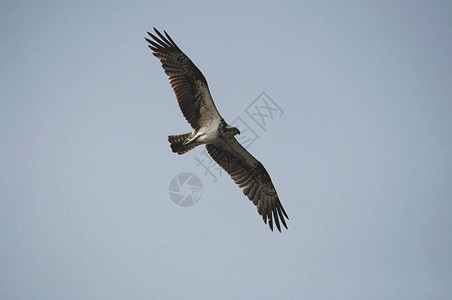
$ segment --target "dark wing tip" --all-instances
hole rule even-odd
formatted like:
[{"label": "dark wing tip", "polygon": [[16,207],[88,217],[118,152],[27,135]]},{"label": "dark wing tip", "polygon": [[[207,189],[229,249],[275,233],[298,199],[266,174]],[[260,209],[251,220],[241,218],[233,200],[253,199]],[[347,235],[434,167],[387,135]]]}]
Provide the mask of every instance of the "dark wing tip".
[{"label": "dark wing tip", "polygon": [[[179,48],[175,42],[172,39],[168,33],[164,30],[164,35],[154,27],[153,28],[154,30],[158,37],[157,37],[152,33],[148,31],[147,32],[148,35],[153,39],[160,44],[165,48],[167,48],[166,47],[179,49]],[[145,38],[148,42],[149,42],[149,40]]]},{"label": "dark wing tip", "polygon": [[287,230],[288,228],[288,227],[285,220],[283,215],[281,211],[282,206],[280,204],[277,208],[277,213],[278,213],[282,223],[283,223],[283,225]]},{"label": "dark wing tip", "polygon": [[278,215],[277,211],[277,207],[276,205],[273,209],[272,213],[273,213],[276,225],[279,232],[281,232],[281,229]]},{"label": "dark wing tip", "polygon": [[264,223],[267,224],[267,220],[270,228],[273,232],[273,223],[275,223],[276,227],[277,228],[279,232],[281,232],[281,228],[280,223],[281,222],[284,227],[288,230],[288,226],[286,222],[289,218],[286,213],[284,209],[278,199],[275,200],[278,201],[269,207],[267,213],[264,209],[262,212],[262,215]]},{"label": "dark wing tip", "polygon": [[172,39],[166,31],[164,31],[164,32],[166,36],[170,42],[172,46],[178,49],[179,49],[177,45]]},{"label": "dark wing tip", "polygon": [[[242,188],[243,194],[257,207],[257,211],[262,217],[264,223],[267,224],[273,232],[274,222],[279,232],[281,232],[281,222],[287,230],[288,226],[284,217],[288,217],[279,200],[278,196],[269,176],[262,164],[249,154],[250,153],[237,142],[235,144],[239,148],[236,153],[232,145],[232,149],[225,149],[222,144],[216,145],[211,144],[206,146],[209,154],[231,177],[238,186]],[[249,159],[255,163],[248,163],[246,159]],[[244,157],[243,154],[249,155]],[[226,154],[230,155],[226,158]]]},{"label": "dark wing tip", "polygon": [[155,35],[147,30],[147,33],[151,39],[145,38],[147,42],[153,45],[161,51],[165,49],[173,48],[177,48],[174,43],[175,42],[171,42],[162,34],[154,27],[153,28],[154,30],[157,35]]}]

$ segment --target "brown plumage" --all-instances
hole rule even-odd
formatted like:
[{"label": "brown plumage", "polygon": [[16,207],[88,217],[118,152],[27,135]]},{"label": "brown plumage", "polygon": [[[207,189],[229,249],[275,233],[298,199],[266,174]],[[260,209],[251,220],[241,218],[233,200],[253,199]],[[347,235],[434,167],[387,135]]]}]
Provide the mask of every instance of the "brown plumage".
[{"label": "brown plumage", "polygon": [[261,163],[256,159],[234,138],[225,143],[223,142],[206,145],[207,150],[210,155],[231,177],[240,188],[244,188],[243,193],[256,205],[258,212],[262,217],[264,222],[267,224],[267,219],[270,228],[273,230],[273,219],[278,230],[281,231],[279,219],[287,230],[288,228],[284,217],[288,217],[280,201],[269,175]]},{"label": "brown plumage", "polygon": [[197,146],[197,144],[193,144],[187,145],[184,143],[192,134],[193,133],[185,133],[187,134],[173,135],[168,136],[168,141],[170,142],[170,146],[173,152],[178,154],[181,155],[189,151],[195,147]]},{"label": "brown plumage", "polygon": [[183,114],[194,130],[192,133],[168,136],[172,151],[182,155],[200,144],[205,144],[209,154],[231,177],[238,186],[243,189],[243,193],[256,205],[258,213],[262,216],[264,222],[273,230],[273,223],[281,231],[280,221],[287,230],[286,218],[288,217],[282,205],[269,175],[261,163],[256,159],[235,139],[234,135],[240,133],[238,129],[227,124],[218,112],[209,91],[206,80],[203,75],[187,56],[182,52],[167,33],[162,34],[154,28],[157,35],[147,32],[153,40],[146,38],[153,53],[161,62],[163,68],[169,79]]},{"label": "brown plumage", "polygon": [[146,38],[144,39],[151,44],[147,46],[153,51],[153,55],[159,59],[165,72],[169,76],[170,84],[174,91],[183,115],[190,124],[193,129],[199,128],[204,120],[201,115],[201,108],[207,103],[215,108],[208,89],[206,79],[197,67],[193,63],[178,47],[168,34],[165,32],[166,37],[154,28],[160,39],[148,32],[149,36],[153,38],[153,40]]}]

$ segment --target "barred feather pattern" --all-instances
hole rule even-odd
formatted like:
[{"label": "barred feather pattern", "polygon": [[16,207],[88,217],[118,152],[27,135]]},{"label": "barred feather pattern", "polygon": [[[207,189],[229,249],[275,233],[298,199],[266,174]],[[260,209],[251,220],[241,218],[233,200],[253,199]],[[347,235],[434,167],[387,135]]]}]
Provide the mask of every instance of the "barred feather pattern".
[{"label": "barred feather pattern", "polygon": [[173,152],[177,153],[177,154],[181,155],[189,151],[197,146],[199,144],[193,143],[189,145],[184,145],[184,141],[185,142],[187,138],[191,137],[192,133],[185,133],[187,134],[172,135],[168,136],[168,141],[170,142],[170,146]]},{"label": "barred feather pattern", "polygon": [[287,230],[288,228],[285,218],[289,219],[280,201],[275,188],[268,173],[260,162],[256,159],[234,138],[224,142],[206,145],[207,150],[210,155],[230,176],[240,188],[244,188],[243,192],[253,203],[257,208],[258,213],[262,216],[264,223],[268,224],[272,232],[274,222],[278,230],[281,231],[280,221]]},{"label": "barred feather pattern", "polygon": [[[168,34],[164,31],[165,36],[154,28],[156,35],[148,32],[151,39],[145,38],[148,43],[148,47],[153,51],[153,55],[159,59],[165,72],[169,76],[170,84],[174,91],[181,110],[185,118],[196,131],[202,127],[209,128],[215,120],[223,120],[217,110],[210,94],[206,79],[200,71],[193,63],[178,47]],[[273,230],[273,223],[281,231],[280,221],[287,230],[286,219],[289,219],[280,201],[269,175],[261,163],[257,160],[242,146],[233,138],[220,137],[220,142],[206,145],[208,152],[212,157],[231,177],[239,187],[243,189],[243,193],[256,205],[258,213],[262,216],[264,222]],[[183,145],[189,134],[168,136],[173,151],[182,154],[197,146],[198,144]]]},{"label": "barred feather pattern", "polygon": [[186,119],[194,129],[197,129],[214,118],[220,116],[211,97],[205,77],[192,61],[183,53],[169,35],[164,30],[165,36],[154,28],[155,32],[157,36],[149,32],[148,33],[152,39],[145,38],[149,44],[148,47],[153,51],[153,55],[159,59],[166,74],[169,76],[170,84],[176,96],[178,103],[183,114]]}]

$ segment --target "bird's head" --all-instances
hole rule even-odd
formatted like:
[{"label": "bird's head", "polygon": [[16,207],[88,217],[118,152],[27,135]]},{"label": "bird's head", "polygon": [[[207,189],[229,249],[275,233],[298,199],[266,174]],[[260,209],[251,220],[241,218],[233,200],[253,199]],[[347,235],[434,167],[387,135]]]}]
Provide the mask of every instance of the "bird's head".
[{"label": "bird's head", "polygon": [[228,125],[224,127],[224,136],[227,138],[231,138],[238,134],[240,134],[240,132],[238,128]]}]

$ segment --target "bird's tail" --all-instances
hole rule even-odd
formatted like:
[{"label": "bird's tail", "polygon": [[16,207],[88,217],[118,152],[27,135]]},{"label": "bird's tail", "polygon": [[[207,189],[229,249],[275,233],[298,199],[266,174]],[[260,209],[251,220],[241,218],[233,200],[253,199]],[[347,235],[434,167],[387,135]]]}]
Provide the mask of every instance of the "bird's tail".
[{"label": "bird's tail", "polygon": [[189,151],[194,148],[199,144],[189,140],[193,137],[193,133],[185,133],[187,134],[172,135],[168,136],[168,141],[170,142],[170,146],[173,152],[178,154],[181,155]]}]

